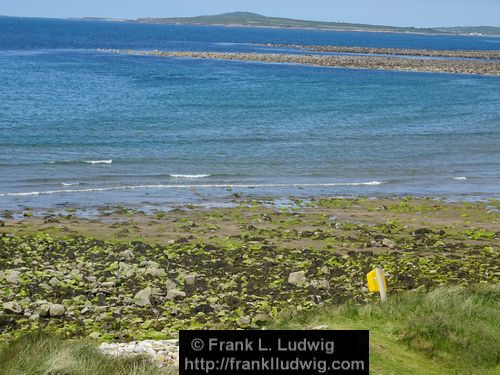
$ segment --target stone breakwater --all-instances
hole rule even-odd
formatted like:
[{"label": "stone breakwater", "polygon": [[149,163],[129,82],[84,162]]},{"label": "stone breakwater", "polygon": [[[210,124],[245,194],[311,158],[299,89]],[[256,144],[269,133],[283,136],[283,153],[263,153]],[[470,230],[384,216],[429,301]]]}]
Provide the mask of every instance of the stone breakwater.
[{"label": "stone breakwater", "polygon": [[102,353],[118,357],[120,356],[127,357],[142,355],[150,358],[153,363],[159,367],[164,367],[179,368],[179,342],[176,338],[171,340],[156,340],[134,341],[127,343],[102,343],[98,348]]},{"label": "stone breakwater", "polygon": [[112,53],[169,57],[224,60],[247,61],[271,63],[279,63],[309,65],[313,66],[381,70],[402,71],[446,73],[500,76],[500,62],[476,60],[441,60],[427,59],[375,56],[362,56],[304,55],[261,53],[210,52],[150,51],[128,50],[111,50],[98,50]]},{"label": "stone breakwater", "polygon": [[410,49],[388,48],[355,47],[337,46],[306,45],[290,44],[270,44],[257,44],[261,46],[283,48],[292,48],[318,52],[341,53],[349,53],[375,55],[415,56],[429,57],[433,57],[477,59],[485,59],[500,60],[500,51],[490,50],[432,50]]}]

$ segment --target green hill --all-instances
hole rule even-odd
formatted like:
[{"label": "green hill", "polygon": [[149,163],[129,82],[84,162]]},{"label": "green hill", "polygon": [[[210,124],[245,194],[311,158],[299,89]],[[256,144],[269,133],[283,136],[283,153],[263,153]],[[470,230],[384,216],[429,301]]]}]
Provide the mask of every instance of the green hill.
[{"label": "green hill", "polygon": [[146,23],[177,24],[217,25],[235,25],[261,27],[300,28],[309,28],[322,29],[341,30],[402,32],[442,33],[432,29],[422,29],[410,27],[398,27],[379,25],[370,25],[350,23],[314,21],[275,17],[270,17],[248,12],[233,12],[216,15],[212,15],[192,17],[162,18],[139,18],[135,22]]},{"label": "green hill", "polygon": [[348,31],[391,32],[410,33],[441,34],[465,34],[500,35],[500,28],[484,26],[476,27],[448,27],[428,28],[400,27],[381,25],[372,25],[353,23],[335,22],[315,21],[276,17],[269,17],[254,13],[248,12],[233,12],[216,15],[208,15],[193,17],[153,18],[139,18],[134,22],[145,23],[173,24],[212,25],[239,26],[267,27],[290,28],[305,28]]}]

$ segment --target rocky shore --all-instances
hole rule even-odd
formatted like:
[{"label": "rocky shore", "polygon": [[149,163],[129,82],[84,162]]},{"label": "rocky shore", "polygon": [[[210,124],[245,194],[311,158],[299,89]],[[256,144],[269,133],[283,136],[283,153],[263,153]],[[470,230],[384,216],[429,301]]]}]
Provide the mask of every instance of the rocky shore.
[{"label": "rocky shore", "polygon": [[432,57],[459,58],[485,59],[500,60],[500,51],[490,50],[434,50],[412,49],[386,48],[355,47],[319,45],[278,44],[267,44],[258,44],[267,47],[288,48],[301,49],[311,51],[333,53],[347,53],[375,55],[415,56]]},{"label": "rocky shore", "polygon": [[85,337],[101,342],[123,342],[166,339],[164,347],[156,343],[101,346],[104,351],[115,353],[147,352],[158,361],[176,362],[174,340],[181,329],[258,329],[279,318],[285,318],[297,312],[326,304],[355,303],[363,304],[376,299],[366,288],[366,274],[374,267],[382,267],[387,274],[390,293],[446,285],[499,284],[500,202],[450,203],[428,199],[356,199],[319,198],[308,201],[294,199],[294,205],[286,209],[277,208],[270,200],[250,200],[235,196],[233,208],[198,208],[191,205],[149,214],[123,207],[105,207],[97,217],[77,217],[74,210],[41,217],[35,210],[23,212],[22,218],[9,211],[0,212],[0,341],[42,328],[69,337]]},{"label": "rocky shore", "polygon": [[248,61],[271,63],[280,63],[310,65],[314,66],[381,70],[444,73],[468,74],[500,76],[500,62],[483,60],[430,59],[426,58],[410,58],[358,55],[347,56],[343,55],[307,55],[260,53],[202,52],[158,51],[120,50],[110,49],[108,50],[99,50],[113,53],[135,55],[143,55],[167,57],[225,60]]}]

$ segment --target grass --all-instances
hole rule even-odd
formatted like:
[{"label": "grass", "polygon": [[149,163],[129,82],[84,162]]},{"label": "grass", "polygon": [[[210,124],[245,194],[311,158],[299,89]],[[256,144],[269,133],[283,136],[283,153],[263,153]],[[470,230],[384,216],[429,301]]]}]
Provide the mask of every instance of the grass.
[{"label": "grass", "polygon": [[[428,375],[457,374],[475,374],[488,375],[499,374],[500,329],[498,325],[498,314],[500,302],[500,286],[476,286],[467,288],[455,287],[442,287],[430,292],[416,291],[402,293],[398,296],[391,296],[386,304],[326,306],[302,312],[277,322],[270,328],[285,329],[307,329],[319,325],[327,325],[331,329],[370,329],[370,372],[377,375],[422,374]],[[25,335],[10,342],[0,350],[0,371],[2,375],[119,375],[155,375],[176,373],[158,369],[144,359],[117,359],[101,355],[90,342],[79,340],[64,340],[52,335],[38,334]]]},{"label": "grass", "polygon": [[276,328],[285,329],[298,329],[309,328],[320,325],[328,325],[330,329],[370,329],[370,366],[372,374],[500,374],[499,360],[500,356],[500,328],[498,324],[498,313],[500,305],[500,288],[496,286],[479,286],[471,288],[450,287],[437,289],[428,293],[415,291],[394,296],[385,304],[376,303],[369,305],[345,305],[338,307],[323,307],[301,313],[290,320],[276,323]]},{"label": "grass", "polygon": [[0,351],[0,374],[5,375],[167,375],[173,373],[157,368],[144,358],[118,359],[99,353],[94,345],[83,340],[65,340],[54,335],[37,333],[24,335],[3,346]]}]

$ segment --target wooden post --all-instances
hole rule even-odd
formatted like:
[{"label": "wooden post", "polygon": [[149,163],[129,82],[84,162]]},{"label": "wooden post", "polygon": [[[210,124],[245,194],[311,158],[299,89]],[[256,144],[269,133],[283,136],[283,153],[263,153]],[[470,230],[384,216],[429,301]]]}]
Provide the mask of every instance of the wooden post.
[{"label": "wooden post", "polygon": [[387,299],[386,289],[385,286],[384,277],[381,269],[377,267],[376,269],[377,283],[378,283],[381,300],[383,302],[385,302]]}]

